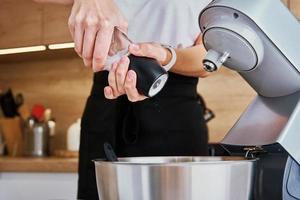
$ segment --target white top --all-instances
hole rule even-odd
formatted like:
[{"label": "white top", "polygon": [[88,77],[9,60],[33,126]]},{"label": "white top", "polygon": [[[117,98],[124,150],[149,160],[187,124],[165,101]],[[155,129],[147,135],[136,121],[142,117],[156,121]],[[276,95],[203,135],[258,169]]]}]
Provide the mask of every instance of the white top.
[{"label": "white top", "polygon": [[128,36],[135,42],[157,42],[163,44],[169,45],[175,48],[188,47],[193,45],[197,37],[200,33],[200,29],[198,25],[198,17],[202,9],[208,5],[212,0],[115,0],[119,8],[127,19],[129,24],[128,31]]}]

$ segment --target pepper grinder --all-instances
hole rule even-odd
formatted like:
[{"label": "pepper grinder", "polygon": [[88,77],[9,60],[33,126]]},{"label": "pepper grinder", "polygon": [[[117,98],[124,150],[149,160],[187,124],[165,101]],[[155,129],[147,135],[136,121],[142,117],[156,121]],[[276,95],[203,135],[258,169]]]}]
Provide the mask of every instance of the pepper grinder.
[{"label": "pepper grinder", "polygon": [[137,56],[130,54],[128,48],[131,43],[133,43],[128,37],[127,35],[117,28],[115,29],[110,49],[110,54],[107,59],[105,66],[105,69],[109,71],[113,63],[118,61],[126,54],[129,58],[130,62],[129,69],[135,71],[137,75],[137,88],[140,93],[148,97],[152,97],[159,93],[162,89],[166,83],[168,79],[168,72],[160,65],[158,61],[152,58],[142,57]]}]

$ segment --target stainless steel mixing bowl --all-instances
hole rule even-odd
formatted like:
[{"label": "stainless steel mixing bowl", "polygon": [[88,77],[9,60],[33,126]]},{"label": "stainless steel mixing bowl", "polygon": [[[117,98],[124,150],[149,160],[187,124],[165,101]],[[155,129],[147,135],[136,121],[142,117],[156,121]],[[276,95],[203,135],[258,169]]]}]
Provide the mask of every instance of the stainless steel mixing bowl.
[{"label": "stainless steel mixing bowl", "polygon": [[134,157],[132,158],[120,158],[118,162],[111,162],[100,160],[95,161],[97,184],[99,196],[100,200],[247,200],[251,198],[255,161],[257,160],[247,160],[242,157]]}]

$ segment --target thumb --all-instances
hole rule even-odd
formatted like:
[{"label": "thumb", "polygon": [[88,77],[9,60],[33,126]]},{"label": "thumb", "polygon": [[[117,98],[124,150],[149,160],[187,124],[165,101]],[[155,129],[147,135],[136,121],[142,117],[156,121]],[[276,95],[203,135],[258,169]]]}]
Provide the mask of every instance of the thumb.
[{"label": "thumb", "polygon": [[144,56],[143,50],[142,49],[140,45],[138,44],[130,44],[129,47],[129,52],[134,55],[137,56]]},{"label": "thumb", "polygon": [[130,44],[129,48],[129,52],[134,55],[136,56],[152,58],[157,60],[158,62],[163,63],[165,59],[168,50],[167,50],[163,47],[161,45],[150,43],[141,43],[137,44]]}]

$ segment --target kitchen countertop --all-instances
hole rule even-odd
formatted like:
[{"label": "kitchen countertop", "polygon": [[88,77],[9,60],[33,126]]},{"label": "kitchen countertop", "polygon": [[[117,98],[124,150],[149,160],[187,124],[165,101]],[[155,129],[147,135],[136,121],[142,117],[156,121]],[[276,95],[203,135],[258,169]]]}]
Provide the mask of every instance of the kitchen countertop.
[{"label": "kitchen countertop", "polygon": [[54,157],[40,158],[18,157],[0,157],[0,173],[5,172],[34,172],[57,173],[61,172],[68,173],[77,173],[78,167],[78,158],[62,158]]}]

